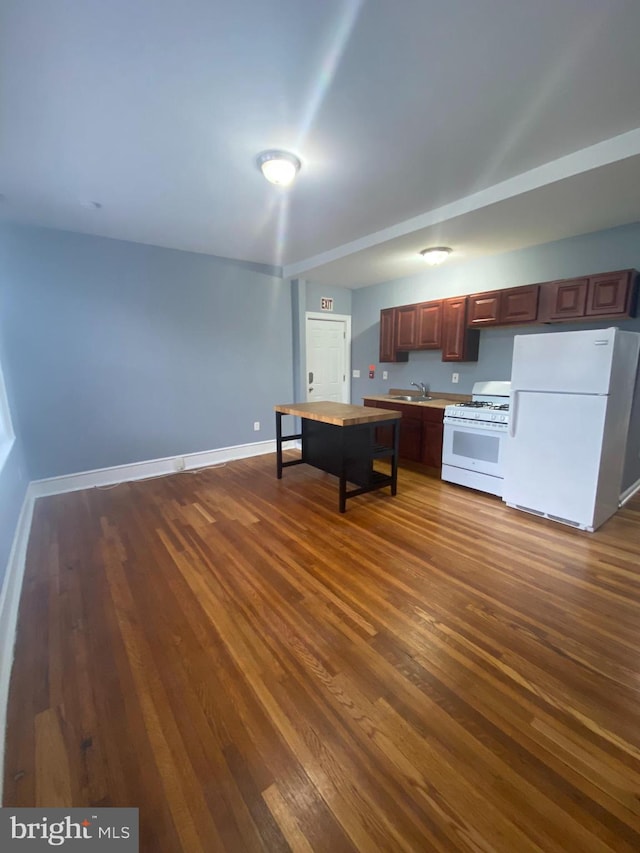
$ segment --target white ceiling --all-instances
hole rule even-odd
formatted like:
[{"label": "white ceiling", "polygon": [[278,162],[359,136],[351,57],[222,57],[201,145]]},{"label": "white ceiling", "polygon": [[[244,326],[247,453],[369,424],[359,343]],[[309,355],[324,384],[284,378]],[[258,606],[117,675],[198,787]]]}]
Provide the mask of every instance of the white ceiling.
[{"label": "white ceiling", "polygon": [[[449,0],[445,3],[414,0],[237,0],[233,3],[198,0],[3,0],[0,8],[0,215],[6,219],[283,266],[287,275],[347,286],[360,286],[422,270],[419,250],[432,243],[451,245],[459,258],[507,250],[640,220],[640,3],[634,0]],[[257,153],[272,146],[294,151],[304,163],[295,186],[286,192],[265,182],[254,163]],[[81,206],[86,201],[100,202],[100,210]]]}]

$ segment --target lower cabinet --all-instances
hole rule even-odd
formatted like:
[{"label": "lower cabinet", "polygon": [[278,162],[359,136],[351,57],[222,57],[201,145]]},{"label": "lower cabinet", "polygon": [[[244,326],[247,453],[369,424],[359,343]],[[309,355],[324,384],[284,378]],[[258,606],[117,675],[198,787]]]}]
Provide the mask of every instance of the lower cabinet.
[{"label": "lower cabinet", "polygon": [[399,458],[416,462],[420,462],[422,457],[422,439],[423,441],[422,419],[419,411],[415,414],[407,409],[414,410],[419,407],[416,406],[412,407],[404,407],[402,410],[402,418],[400,422],[399,445]]},{"label": "lower cabinet", "polygon": [[[417,462],[435,468],[441,468],[442,462],[443,421],[444,409],[421,405],[407,405],[399,403],[375,400],[364,398],[364,406],[382,408],[401,412],[399,440],[399,458],[406,461]],[[390,428],[380,427],[377,431],[376,441],[382,444],[390,438],[385,433],[385,429],[390,432]]]},{"label": "lower cabinet", "polygon": [[442,464],[443,432],[443,417],[444,413],[442,409],[430,408],[425,407],[423,411],[423,422],[422,449],[421,462],[426,465],[435,468],[441,468]]}]

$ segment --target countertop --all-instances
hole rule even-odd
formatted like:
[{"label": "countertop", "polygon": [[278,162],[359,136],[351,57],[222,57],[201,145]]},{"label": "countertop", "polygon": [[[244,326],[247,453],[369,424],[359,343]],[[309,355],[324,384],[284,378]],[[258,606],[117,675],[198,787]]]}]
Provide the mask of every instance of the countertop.
[{"label": "countertop", "polygon": [[425,402],[415,402],[393,399],[395,396],[406,395],[415,395],[415,391],[399,389],[391,389],[388,395],[367,395],[362,398],[368,400],[396,405],[398,404],[410,406],[427,407],[443,409],[448,405],[455,403],[468,401],[472,398],[468,395],[458,394],[450,394],[442,392],[430,392],[429,395],[432,399]]},{"label": "countertop", "polygon": [[273,407],[276,412],[295,416],[338,426],[350,426],[395,419],[402,416],[398,411],[367,407],[328,401],[320,401],[317,402],[280,404]]}]

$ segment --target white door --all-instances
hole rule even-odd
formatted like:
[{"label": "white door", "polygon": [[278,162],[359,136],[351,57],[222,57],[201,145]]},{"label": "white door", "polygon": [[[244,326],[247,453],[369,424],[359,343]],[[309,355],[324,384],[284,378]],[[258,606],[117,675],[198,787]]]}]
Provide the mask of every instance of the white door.
[{"label": "white door", "polygon": [[341,319],[307,316],[306,327],[306,382],[307,394],[306,398],[308,402],[325,400],[340,402],[349,402],[348,363],[349,342],[348,337],[348,323],[346,318]]}]

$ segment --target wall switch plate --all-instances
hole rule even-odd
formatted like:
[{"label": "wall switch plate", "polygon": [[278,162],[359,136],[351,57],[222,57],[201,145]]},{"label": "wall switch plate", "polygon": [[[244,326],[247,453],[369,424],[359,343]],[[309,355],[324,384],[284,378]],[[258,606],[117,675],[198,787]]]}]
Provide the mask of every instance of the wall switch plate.
[{"label": "wall switch plate", "polygon": [[258,421],[254,422],[253,427],[254,431],[259,431],[260,429],[260,423],[261,422]]},{"label": "wall switch plate", "polygon": [[360,378],[360,370],[354,369],[352,372],[352,378]]},{"label": "wall switch plate", "polygon": [[455,372],[452,374],[452,378],[451,382],[455,384],[459,382],[459,373]]},{"label": "wall switch plate", "polygon": [[387,380],[388,378],[388,371],[383,371],[382,374],[382,378],[383,380]]}]

